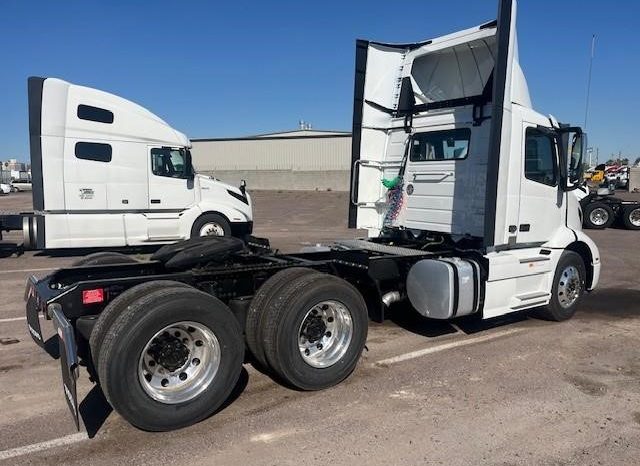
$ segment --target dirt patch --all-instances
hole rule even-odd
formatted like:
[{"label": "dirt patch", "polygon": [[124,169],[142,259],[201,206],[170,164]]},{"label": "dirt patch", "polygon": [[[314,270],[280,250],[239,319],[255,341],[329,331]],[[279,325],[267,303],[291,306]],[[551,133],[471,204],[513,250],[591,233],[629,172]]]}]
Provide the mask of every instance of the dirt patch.
[{"label": "dirt patch", "polygon": [[567,381],[573,385],[579,390],[584,393],[591,396],[602,396],[606,394],[607,390],[607,386],[604,384],[588,378],[587,377],[575,375],[576,376],[568,376]]}]

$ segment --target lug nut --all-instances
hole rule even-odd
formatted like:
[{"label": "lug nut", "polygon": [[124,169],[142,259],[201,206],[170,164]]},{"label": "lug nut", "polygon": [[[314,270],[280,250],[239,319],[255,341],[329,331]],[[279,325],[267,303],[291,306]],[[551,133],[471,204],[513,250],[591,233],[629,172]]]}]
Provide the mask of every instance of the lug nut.
[{"label": "lug nut", "polygon": [[149,360],[148,364],[150,368],[151,367],[154,367],[156,364],[157,363],[153,360]]},{"label": "lug nut", "polygon": [[331,323],[332,321],[333,323],[334,318],[332,317],[328,317],[327,320],[327,322]]},{"label": "lug nut", "polygon": [[169,383],[168,379],[164,378],[166,379],[162,379],[161,383],[162,387],[166,387]]},{"label": "lug nut", "polygon": [[305,349],[304,353],[305,353],[306,356],[309,356],[310,355],[310,351],[309,349]]},{"label": "lug nut", "polygon": [[181,381],[183,381],[187,379],[187,374],[184,372],[183,372],[179,374],[179,377]]},{"label": "lug nut", "polygon": [[203,342],[200,340],[196,340],[195,345],[199,347],[203,345]]},{"label": "lug nut", "polygon": [[199,365],[200,361],[199,358],[195,358],[192,360],[192,364],[195,366]]},{"label": "lug nut", "polygon": [[316,346],[318,350],[322,350],[323,349],[323,345],[319,343],[316,345]]},{"label": "lug nut", "polygon": [[187,329],[188,332],[191,333],[195,332],[195,328],[190,326]]},{"label": "lug nut", "polygon": [[152,378],[152,375],[148,373],[147,372],[144,376],[147,381],[147,382],[151,382]]},{"label": "lug nut", "polygon": [[178,338],[181,336],[181,335],[179,331],[175,331],[174,334],[175,337]]},{"label": "lug nut", "polygon": [[183,338],[182,341],[183,344],[187,344],[188,342],[188,338]]},{"label": "lug nut", "polygon": [[331,335],[332,335],[330,331],[329,331],[325,333],[326,338],[327,337],[331,337]]}]

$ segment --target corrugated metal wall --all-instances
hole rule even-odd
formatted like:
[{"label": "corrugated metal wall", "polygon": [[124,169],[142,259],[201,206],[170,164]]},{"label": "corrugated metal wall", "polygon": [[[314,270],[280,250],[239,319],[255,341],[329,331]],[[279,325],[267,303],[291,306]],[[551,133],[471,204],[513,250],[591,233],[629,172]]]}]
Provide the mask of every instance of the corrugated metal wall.
[{"label": "corrugated metal wall", "polygon": [[235,183],[241,178],[254,181],[254,189],[321,189],[348,190],[348,175],[350,171],[351,151],[351,135],[324,135],[322,136],[288,137],[264,137],[237,139],[192,140],[193,163],[198,172],[215,175],[223,180]]}]

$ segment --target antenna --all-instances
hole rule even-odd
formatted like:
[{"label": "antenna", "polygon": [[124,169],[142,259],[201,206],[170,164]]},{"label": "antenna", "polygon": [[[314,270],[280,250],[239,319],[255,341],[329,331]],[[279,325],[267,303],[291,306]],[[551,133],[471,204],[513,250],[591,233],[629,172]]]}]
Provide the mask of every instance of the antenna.
[{"label": "antenna", "polygon": [[586,131],[587,127],[588,115],[590,97],[590,93],[592,77],[592,69],[595,50],[596,34],[593,34],[592,37],[591,49],[591,53],[589,65],[588,77],[587,92],[586,96],[585,113],[583,129]]}]

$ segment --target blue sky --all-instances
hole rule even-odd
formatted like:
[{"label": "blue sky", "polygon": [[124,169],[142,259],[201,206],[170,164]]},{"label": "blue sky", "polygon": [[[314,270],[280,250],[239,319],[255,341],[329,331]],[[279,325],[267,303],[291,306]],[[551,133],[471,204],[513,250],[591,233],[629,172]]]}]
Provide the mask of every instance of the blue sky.
[{"label": "blue sky", "polygon": [[[28,136],[26,78],[31,75],[51,76],[113,92],[141,104],[192,138],[238,136],[296,128],[299,118],[311,122],[316,129],[351,130],[355,38],[394,42],[418,41],[475,25],[496,18],[497,0],[346,1],[296,2],[137,1],[39,1],[1,0],[0,13],[0,158],[28,159]],[[640,155],[637,135],[640,131],[640,42],[636,27],[640,12],[640,2],[631,1],[520,0],[519,9],[520,60],[526,73],[535,109],[566,122],[583,125],[591,34],[598,34],[588,129],[591,145],[599,148],[601,161],[619,151],[634,158]]]}]

